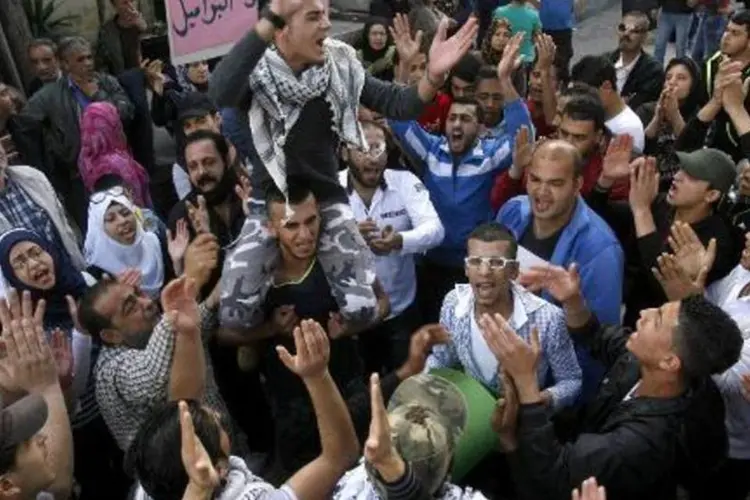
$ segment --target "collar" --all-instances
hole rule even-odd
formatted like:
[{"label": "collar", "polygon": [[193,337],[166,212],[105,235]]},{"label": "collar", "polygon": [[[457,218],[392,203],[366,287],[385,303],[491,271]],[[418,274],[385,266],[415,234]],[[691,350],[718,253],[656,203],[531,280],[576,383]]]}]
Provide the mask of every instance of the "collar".
[{"label": "collar", "polygon": [[[509,322],[514,329],[521,329],[529,320],[529,316],[548,303],[545,300],[533,294],[513,281],[511,284],[511,294],[513,298],[513,312]],[[457,298],[455,309],[455,314],[458,319],[474,313],[475,300],[472,288],[470,284],[459,284],[455,286]]]},{"label": "collar", "polygon": [[616,70],[622,70],[631,71],[635,66],[638,62],[642,56],[642,51],[629,65],[625,65],[623,61],[622,53],[621,52],[617,60],[614,65]]}]

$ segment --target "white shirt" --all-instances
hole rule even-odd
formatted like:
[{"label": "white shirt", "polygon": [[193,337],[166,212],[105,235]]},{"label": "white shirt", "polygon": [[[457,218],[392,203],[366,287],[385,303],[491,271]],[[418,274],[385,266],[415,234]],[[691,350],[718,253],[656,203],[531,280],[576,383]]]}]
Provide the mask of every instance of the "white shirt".
[{"label": "white shirt", "polygon": [[640,53],[633,61],[627,65],[624,64],[621,54],[618,60],[615,64],[616,76],[616,83],[619,94],[620,92],[621,94],[630,74],[641,57]]},{"label": "white shirt", "polygon": [[340,182],[349,191],[349,201],[357,222],[362,222],[369,217],[382,229],[389,225],[401,234],[403,241],[402,249],[385,256],[375,256],[376,273],[391,303],[391,317],[397,316],[413,303],[416,295],[416,274],[413,254],[422,253],[439,245],[444,238],[444,228],[430,199],[429,192],[419,179],[413,173],[403,170],[385,169],[383,176],[385,184],[374,193],[369,208],[353,187],[349,188],[348,170],[340,171],[339,176]]},{"label": "white shirt", "polygon": [[615,135],[630,135],[633,139],[635,152],[642,153],[645,147],[645,137],[643,123],[635,112],[627,105],[619,114],[606,121],[605,124],[610,131]]},{"label": "white shirt", "polygon": [[727,434],[729,439],[729,458],[748,460],[750,456],[750,404],[744,397],[742,387],[742,376],[750,372],[750,295],[739,297],[740,292],[750,283],[750,272],[739,264],[724,278],[710,285],[706,292],[706,298],[714,304],[720,307],[736,321],[745,339],[738,362],[722,374],[713,377],[722,394],[725,405]]}]

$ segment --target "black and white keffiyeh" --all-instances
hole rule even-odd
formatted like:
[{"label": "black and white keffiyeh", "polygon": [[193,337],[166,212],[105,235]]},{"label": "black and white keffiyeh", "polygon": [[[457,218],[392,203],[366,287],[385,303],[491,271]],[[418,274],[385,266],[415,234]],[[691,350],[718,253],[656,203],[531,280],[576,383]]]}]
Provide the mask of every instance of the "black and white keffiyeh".
[{"label": "black and white keffiyeh", "polygon": [[362,149],[367,149],[367,144],[357,118],[358,107],[365,80],[365,71],[351,46],[335,39],[329,38],[324,41],[325,62],[321,65],[308,68],[297,77],[275,48],[268,48],[248,80],[253,96],[249,116],[250,127],[256,149],[269,174],[282,193],[287,194],[286,165],[283,148],[288,134],[297,121],[303,108],[310,100],[323,96],[330,105],[333,117],[333,128],[342,140]]}]

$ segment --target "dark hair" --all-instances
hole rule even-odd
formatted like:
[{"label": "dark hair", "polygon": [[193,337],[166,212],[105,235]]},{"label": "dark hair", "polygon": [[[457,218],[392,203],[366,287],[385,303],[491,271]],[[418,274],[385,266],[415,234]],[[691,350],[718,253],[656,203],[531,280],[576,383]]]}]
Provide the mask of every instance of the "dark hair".
[{"label": "dark hair", "polygon": [[[181,434],[179,406],[177,401],[171,401],[153,411],[139,429],[127,453],[126,470],[132,470],[149,497],[161,500],[181,500],[189,480],[181,459]],[[228,458],[221,448],[221,428],[215,416],[205,409],[200,402],[193,400],[186,400],[192,418],[196,436],[200,439],[211,461],[215,465],[219,460]]]},{"label": "dark hair", "polygon": [[743,337],[735,321],[719,307],[711,303],[701,295],[695,295],[681,300],[677,326],[675,329],[673,343],[682,364],[683,380],[690,383],[713,374],[723,373],[738,361],[743,344]]},{"label": "dark hair", "polygon": [[220,134],[209,130],[197,130],[186,137],[184,142],[183,155],[185,155],[188,146],[198,142],[207,141],[211,141],[214,145],[217,151],[224,162],[226,168],[229,168],[229,145],[227,139]]},{"label": "dark hair", "polygon": [[78,319],[84,331],[96,339],[101,340],[101,332],[106,329],[113,327],[110,319],[96,311],[95,306],[99,299],[108,291],[111,286],[116,282],[112,280],[102,279],[91,287],[89,287],[83,295],[78,306]]},{"label": "dark hair", "polygon": [[561,98],[571,98],[579,96],[590,96],[597,99],[601,102],[601,100],[597,90],[593,87],[585,83],[581,82],[574,82],[569,85],[561,90],[560,95]]},{"label": "dark hair", "polygon": [[623,14],[623,19],[629,17],[635,19],[639,23],[644,23],[647,30],[650,27],[651,21],[648,15],[642,11],[638,10],[631,10]]},{"label": "dark hair", "polygon": [[605,82],[609,82],[613,89],[616,89],[616,82],[617,80],[615,67],[611,60],[604,56],[585,56],[574,65],[571,72],[571,80],[575,82],[582,82],[592,86],[598,90]]},{"label": "dark hair", "polygon": [[450,74],[451,78],[456,77],[470,83],[476,83],[479,72],[481,67],[481,63],[479,59],[470,53],[465,55],[464,55],[454,67]]},{"label": "dark hair", "polygon": [[506,18],[495,18],[486,32],[484,39],[482,42],[481,49],[482,58],[487,64],[496,65],[500,62],[503,53],[501,53],[492,49],[492,38],[494,37],[495,33],[500,26],[505,26],[512,35],[513,31],[509,20]]},{"label": "dark hair", "polygon": [[93,187],[93,192],[99,192],[106,191],[113,188],[118,187],[125,187],[126,184],[122,178],[117,174],[112,173],[108,173],[103,175],[96,180]]},{"label": "dark hair", "polygon": [[287,178],[287,198],[275,185],[266,189],[266,196],[265,201],[269,210],[272,203],[285,203],[288,201],[291,206],[297,205],[305,201],[309,196],[314,195],[312,191],[309,187],[309,183],[302,179],[294,176]]},{"label": "dark hair", "polygon": [[596,131],[601,131],[605,130],[605,126],[606,116],[604,108],[598,95],[595,97],[587,95],[579,95],[571,98],[565,106],[563,110],[563,116],[567,116],[574,120],[581,121],[589,121],[593,122]]},{"label": "dark hair", "polygon": [[746,9],[735,13],[731,16],[730,21],[734,24],[740,25],[744,26],[747,32],[750,33],[750,10]]},{"label": "dark hair", "polygon": [[680,58],[676,57],[670,60],[666,66],[664,72],[666,79],[666,74],[674,67],[679,65],[685,67],[690,74],[692,79],[690,90],[687,96],[680,104],[680,112],[686,121],[695,114],[705,105],[708,100],[708,94],[705,86],[702,80],[701,70],[698,64],[690,56],[685,56]]},{"label": "dark hair", "polygon": [[469,105],[475,107],[476,113],[477,118],[480,123],[484,121],[484,116],[483,109],[481,105],[476,99],[469,97],[461,97],[452,99],[451,107],[454,105]]},{"label": "dark hair", "polygon": [[496,242],[510,242],[509,253],[512,258],[516,258],[518,244],[514,235],[502,224],[495,222],[487,222],[479,225],[469,235],[468,240],[476,240],[489,243]]},{"label": "dark hair", "polygon": [[47,38],[36,38],[29,43],[27,49],[27,53],[36,48],[41,47],[48,47],[53,53],[57,58],[58,47],[56,43],[52,40]]},{"label": "dark hair", "polygon": [[499,78],[497,68],[489,65],[485,65],[480,68],[477,79],[477,83],[478,83],[484,80],[498,80]]}]

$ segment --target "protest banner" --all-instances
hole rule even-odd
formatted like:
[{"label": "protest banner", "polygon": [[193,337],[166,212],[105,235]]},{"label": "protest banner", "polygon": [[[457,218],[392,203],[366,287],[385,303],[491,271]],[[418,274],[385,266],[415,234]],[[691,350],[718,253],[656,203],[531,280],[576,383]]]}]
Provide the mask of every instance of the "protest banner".
[{"label": "protest banner", "polygon": [[257,0],[165,0],[168,26],[168,36],[172,64],[184,64],[223,56],[258,20]]}]

